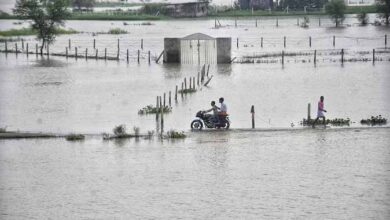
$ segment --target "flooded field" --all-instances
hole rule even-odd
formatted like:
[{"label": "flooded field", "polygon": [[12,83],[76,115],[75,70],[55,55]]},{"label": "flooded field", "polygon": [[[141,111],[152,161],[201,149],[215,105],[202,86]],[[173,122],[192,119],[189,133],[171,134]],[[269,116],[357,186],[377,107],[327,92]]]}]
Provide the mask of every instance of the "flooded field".
[{"label": "flooded field", "polygon": [[[211,65],[209,73],[213,78],[208,86],[199,88],[196,93],[185,95],[172,103],[173,111],[165,115],[164,130],[174,129],[185,131],[188,137],[180,141],[132,139],[115,141],[103,141],[98,134],[111,131],[114,126],[124,123],[130,131],[137,125],[143,133],[157,128],[155,115],[138,115],[138,110],[148,105],[155,105],[156,97],[175,90],[176,85],[180,86],[184,78],[196,77],[202,67],[196,65],[165,64],[152,62],[148,64],[146,55],[149,50],[155,58],[163,51],[163,37],[180,37],[199,32],[215,37],[232,37],[232,57],[243,57],[265,52],[326,50],[367,51],[374,49],[388,51],[383,38],[390,33],[388,27],[359,27],[353,17],[347,17],[347,27],[336,29],[323,17],[321,26],[315,25],[315,17],[311,18],[313,25],[306,29],[296,26],[296,18],[280,19],[278,28],[274,26],[275,18],[260,20],[257,28],[253,20],[239,20],[236,28],[233,20],[220,20],[224,27],[214,28],[214,20],[153,21],[151,26],[136,22],[82,21],[68,21],[65,26],[85,33],[59,36],[51,48],[52,52],[64,52],[71,38],[72,47],[93,52],[92,43],[95,38],[100,52],[106,47],[111,55],[116,55],[117,38],[120,38],[120,61],[88,60],[51,56],[50,58],[24,54],[0,53],[0,128],[11,130],[63,133],[78,132],[90,134],[84,142],[68,142],[62,139],[28,140],[0,140],[0,213],[2,219],[48,218],[59,219],[105,219],[109,218],[138,219],[172,219],[179,218],[202,219],[292,219],[389,219],[390,153],[390,131],[389,127],[371,128],[360,125],[359,121],[372,115],[390,116],[390,63],[386,54],[377,55],[384,59],[375,62],[336,62],[338,54],[314,64],[295,57],[288,58],[285,63],[225,64]],[[198,110],[209,109],[211,100],[217,101],[220,96],[225,98],[232,123],[230,132],[190,132],[190,124]],[[307,117],[307,103],[312,105],[312,117],[316,114],[316,105],[320,95],[324,95],[328,118],[349,118],[354,122],[349,129],[296,129],[303,118]],[[247,131],[251,126],[251,105],[256,109],[256,127],[270,129],[280,128],[285,130],[261,131]],[[92,34],[119,26],[130,33],[122,35]],[[14,21],[0,21],[0,30],[15,28]],[[141,50],[142,57],[139,64],[136,60],[136,50]],[[35,44],[34,37],[27,37],[25,43]],[[130,49],[131,59],[126,63],[126,49]],[[351,58],[360,57],[359,53],[348,53]],[[287,36],[287,47],[283,46],[283,36]],[[313,39],[311,48],[307,43],[309,36]],[[336,45],[332,45],[332,36],[336,36]],[[264,37],[264,46],[260,46],[260,37]],[[139,46],[143,38],[143,51]],[[239,37],[239,48],[235,45]]]}]

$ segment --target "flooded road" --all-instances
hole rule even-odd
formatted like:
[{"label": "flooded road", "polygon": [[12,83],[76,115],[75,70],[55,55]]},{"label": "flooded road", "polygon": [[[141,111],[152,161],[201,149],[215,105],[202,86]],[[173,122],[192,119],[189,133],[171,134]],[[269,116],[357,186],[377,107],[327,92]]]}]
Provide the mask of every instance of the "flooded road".
[{"label": "flooded road", "polygon": [[0,211],[3,219],[43,219],[47,218],[62,219],[105,219],[109,218],[128,219],[279,219],[389,219],[390,183],[390,129],[367,129],[353,129],[333,131],[313,130],[290,132],[214,132],[191,133],[185,141],[131,140],[111,141],[105,142],[100,139],[88,139],[83,142],[70,142],[60,139],[36,140],[0,140]]}]

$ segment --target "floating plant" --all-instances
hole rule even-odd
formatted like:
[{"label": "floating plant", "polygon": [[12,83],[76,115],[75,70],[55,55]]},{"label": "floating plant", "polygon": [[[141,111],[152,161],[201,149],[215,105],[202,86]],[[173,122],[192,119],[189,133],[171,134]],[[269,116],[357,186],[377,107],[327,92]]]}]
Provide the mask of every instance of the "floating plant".
[{"label": "floating plant", "polygon": [[[151,105],[149,105],[143,108],[138,111],[138,114],[142,115],[147,114],[156,114],[160,113],[161,109],[153,106]],[[165,105],[162,109],[162,112],[165,113],[170,113],[172,111],[172,107],[166,106]]]},{"label": "floating plant", "polygon": [[367,119],[363,119],[359,122],[363,125],[372,125],[370,126],[379,125],[383,125],[387,124],[387,119],[383,117],[380,115],[376,116],[371,116],[371,118]]}]

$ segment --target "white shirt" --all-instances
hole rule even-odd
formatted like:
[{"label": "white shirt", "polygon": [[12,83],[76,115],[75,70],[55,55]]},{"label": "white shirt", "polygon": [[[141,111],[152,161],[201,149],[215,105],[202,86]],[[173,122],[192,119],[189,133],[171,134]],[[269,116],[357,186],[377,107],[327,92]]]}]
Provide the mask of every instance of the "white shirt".
[{"label": "white shirt", "polygon": [[225,103],[221,103],[220,111],[223,112],[227,112],[227,107]]}]

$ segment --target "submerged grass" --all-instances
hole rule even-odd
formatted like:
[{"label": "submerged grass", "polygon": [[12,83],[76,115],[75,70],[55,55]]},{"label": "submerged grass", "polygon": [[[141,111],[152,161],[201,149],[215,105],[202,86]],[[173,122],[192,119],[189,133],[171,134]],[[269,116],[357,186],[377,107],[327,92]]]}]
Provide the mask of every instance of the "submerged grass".
[{"label": "submerged grass", "polygon": [[184,131],[179,132],[174,130],[171,130],[167,132],[167,137],[170,139],[182,139],[186,138],[186,134],[185,136]]},{"label": "submerged grass", "polygon": [[359,122],[363,125],[372,125],[370,126],[379,125],[386,125],[387,123],[387,119],[383,117],[380,115],[378,116],[371,116],[371,118],[367,119],[363,119]]},{"label": "submerged grass", "polygon": [[[160,113],[161,109],[153,106],[154,105],[149,105],[139,110],[138,113],[139,115],[152,114],[156,114]],[[166,106],[165,106],[162,108],[163,114],[172,112],[172,107]]]},{"label": "submerged grass", "polygon": [[[22,28],[20,29],[12,29],[4,31],[0,31],[0,36],[6,37],[17,36],[21,36],[36,35],[37,33],[37,31],[32,29],[33,28]],[[62,34],[73,34],[80,33],[75,30],[71,29],[65,30],[67,29],[57,28],[56,33],[61,35]]]},{"label": "submerged grass", "polygon": [[70,134],[65,137],[67,141],[75,141],[84,140],[85,138],[85,136],[81,134]]},{"label": "submerged grass", "polygon": [[[350,126],[351,122],[352,123],[350,119],[348,118],[345,119],[341,118],[337,118],[333,119],[326,119],[325,123],[326,125],[341,126]],[[315,121],[315,119],[309,119],[311,120],[304,119],[299,123],[303,126],[311,126],[313,125]],[[321,119],[320,119],[314,124],[316,125],[321,125],[323,124],[323,120]]]}]

